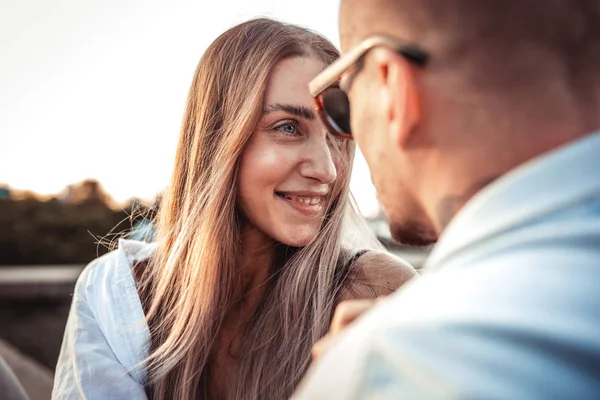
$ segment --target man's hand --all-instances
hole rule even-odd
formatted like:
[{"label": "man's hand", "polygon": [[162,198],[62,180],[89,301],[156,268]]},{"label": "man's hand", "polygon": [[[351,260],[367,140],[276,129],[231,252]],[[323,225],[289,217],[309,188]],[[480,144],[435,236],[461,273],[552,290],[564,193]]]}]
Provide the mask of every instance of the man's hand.
[{"label": "man's hand", "polygon": [[338,305],[334,314],[329,332],[312,347],[312,355],[313,359],[317,359],[319,357],[329,348],[341,331],[342,331],[355,320],[378,303],[381,299],[372,300],[349,300],[343,301]]}]

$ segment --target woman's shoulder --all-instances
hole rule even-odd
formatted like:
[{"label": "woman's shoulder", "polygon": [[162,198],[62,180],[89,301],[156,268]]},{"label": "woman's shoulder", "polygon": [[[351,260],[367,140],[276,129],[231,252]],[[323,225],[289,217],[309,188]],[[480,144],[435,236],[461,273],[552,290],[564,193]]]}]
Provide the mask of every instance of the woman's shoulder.
[{"label": "woman's shoulder", "polygon": [[78,279],[77,286],[83,286],[87,288],[94,285],[110,282],[118,283],[131,274],[131,270],[136,262],[148,259],[151,255],[155,247],[155,244],[138,241],[120,239],[117,248],[98,258],[89,263],[83,270]]},{"label": "woman's shoulder", "polygon": [[121,303],[138,297],[136,283],[133,274],[133,267],[136,262],[149,258],[155,248],[154,244],[129,240],[120,240],[117,248],[89,263],[83,270],[77,280],[74,291],[80,299],[84,299],[91,307],[102,304],[109,306],[114,303]]},{"label": "woman's shoulder", "polygon": [[135,261],[149,257],[154,247],[146,243],[121,240],[117,248],[88,264],[80,275],[76,284],[65,335],[72,338],[68,343],[73,348],[65,347],[65,360],[72,360],[76,363],[84,363],[86,368],[92,365],[88,360],[92,360],[102,377],[102,363],[109,365],[112,370],[123,367],[127,370],[133,370],[129,373],[137,383],[143,382],[145,374],[143,368],[138,368],[138,364],[145,360],[149,333],[132,271]]},{"label": "woman's shoulder", "polygon": [[398,257],[388,252],[381,250],[369,250],[361,254],[351,265],[348,277],[342,289],[341,300],[373,298],[389,295],[410,280],[418,276],[417,272],[409,263]]}]

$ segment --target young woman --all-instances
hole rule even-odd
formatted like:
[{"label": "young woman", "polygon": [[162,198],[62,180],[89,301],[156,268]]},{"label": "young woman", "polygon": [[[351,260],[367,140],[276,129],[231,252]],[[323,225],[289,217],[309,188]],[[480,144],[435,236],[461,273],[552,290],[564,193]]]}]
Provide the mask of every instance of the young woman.
[{"label": "young woman", "polygon": [[198,66],[190,90],[170,189],[165,194],[157,217],[156,245],[121,240],[119,248],[89,265],[78,280],[55,378],[54,398],[119,399],[283,399],[289,397],[310,363],[312,346],[327,332],[337,304],[343,299],[372,298],[392,292],[416,273],[410,266],[380,250],[360,251],[377,243],[357,229],[357,214],[351,203],[348,188],[354,150],[353,143],[330,136],[315,112],[307,83],[339,55],[329,41],[305,29],[262,18],[238,25],[221,35],[206,51]]}]

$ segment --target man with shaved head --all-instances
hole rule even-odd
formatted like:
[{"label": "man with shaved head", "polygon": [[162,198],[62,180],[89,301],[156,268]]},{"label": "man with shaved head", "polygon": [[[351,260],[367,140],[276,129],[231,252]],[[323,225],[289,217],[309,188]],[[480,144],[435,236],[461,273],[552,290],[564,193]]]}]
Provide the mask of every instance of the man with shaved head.
[{"label": "man with shaved head", "polygon": [[327,127],[339,136],[356,140],[366,159],[396,240],[410,244],[429,244],[439,240],[427,262],[425,274],[379,304],[344,331],[309,372],[296,397],[300,399],[490,399],[600,399],[600,0],[341,0],[340,31],[343,56],[310,83],[311,91]]}]

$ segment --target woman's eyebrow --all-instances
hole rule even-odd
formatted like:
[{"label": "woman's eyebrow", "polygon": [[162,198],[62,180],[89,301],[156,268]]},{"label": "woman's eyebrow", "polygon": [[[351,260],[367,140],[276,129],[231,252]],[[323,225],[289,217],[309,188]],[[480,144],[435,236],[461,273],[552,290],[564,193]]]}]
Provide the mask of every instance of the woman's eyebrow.
[{"label": "woman's eyebrow", "polygon": [[278,111],[283,111],[296,116],[302,118],[312,121],[316,119],[315,113],[313,109],[300,105],[286,104],[275,103],[267,106],[264,111],[265,114]]}]

